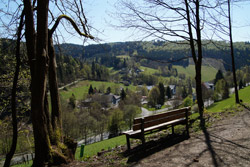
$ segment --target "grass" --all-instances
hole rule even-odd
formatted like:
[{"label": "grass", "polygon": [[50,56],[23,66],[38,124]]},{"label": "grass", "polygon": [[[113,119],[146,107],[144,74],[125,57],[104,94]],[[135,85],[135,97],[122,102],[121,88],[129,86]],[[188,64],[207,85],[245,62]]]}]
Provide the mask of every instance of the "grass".
[{"label": "grass", "polygon": [[14,165],[11,167],[31,167],[33,163],[33,161],[28,161],[30,162],[26,163]]},{"label": "grass", "polygon": [[[235,94],[232,94],[230,97],[230,98],[224,100],[219,102],[214,103],[214,104],[207,109],[208,111],[209,112],[214,112],[212,113],[221,112],[224,110],[228,108],[234,107],[235,105]],[[250,95],[249,97],[250,91],[250,86],[248,86],[243,89],[239,90],[239,98],[245,103],[250,103]]]},{"label": "grass", "polygon": [[88,92],[89,87],[91,84],[94,89],[96,87],[98,90],[99,88],[104,86],[105,88],[105,92],[108,87],[111,87],[111,92],[112,90],[112,88],[116,87],[116,86],[130,89],[134,91],[136,88],[136,87],[131,85],[129,86],[124,86],[123,84],[110,82],[98,81],[92,81],[84,80],[86,81],[81,81],[79,82],[75,85],[66,89],[68,89],[67,91],[63,90],[60,91],[61,98],[63,98],[65,100],[69,99],[71,96],[73,92],[77,100],[79,100],[85,98]]},{"label": "grass", "polygon": [[[205,81],[210,81],[214,79],[217,72],[217,69],[214,68],[209,66],[202,66],[202,81],[207,82]],[[189,65],[189,66],[185,68],[182,66],[174,66],[172,67],[176,68],[179,74],[182,73],[186,75],[186,77],[189,77],[194,78],[195,76],[195,66],[193,65]]]},{"label": "grass", "polygon": [[[215,67],[206,66],[202,66],[202,81],[207,82],[205,81],[210,81],[214,79],[217,72],[217,69],[213,68]],[[182,73],[186,75],[186,77],[189,77],[194,78],[195,76],[195,66],[193,65],[189,65],[189,66],[185,68],[182,66],[173,66],[173,68],[176,68],[178,72],[178,74],[180,74]],[[139,68],[144,70],[145,71],[142,73],[148,74],[152,74],[150,75],[157,73],[159,73],[159,70],[147,67],[142,66]]]},{"label": "grass", "polygon": [[[109,139],[99,142],[91,144],[85,146],[84,151],[84,157],[89,157],[95,155],[97,155],[97,153],[103,150],[108,150],[121,145],[125,145],[126,143],[126,139],[125,135],[124,135]],[[76,159],[80,159],[80,147],[78,147],[76,151],[75,157]]]},{"label": "grass", "polygon": [[147,74],[152,74],[150,75],[160,72],[156,69],[150,68],[148,67],[140,66],[140,70],[141,69],[145,71],[142,73]]},{"label": "grass", "polygon": [[130,56],[128,55],[120,55],[115,57],[118,57],[116,58],[123,59],[130,59]]}]

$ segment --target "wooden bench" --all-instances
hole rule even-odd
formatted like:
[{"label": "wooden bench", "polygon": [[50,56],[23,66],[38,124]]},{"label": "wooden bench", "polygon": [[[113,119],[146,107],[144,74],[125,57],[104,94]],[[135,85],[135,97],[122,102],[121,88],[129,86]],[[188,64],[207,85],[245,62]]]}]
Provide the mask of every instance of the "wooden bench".
[{"label": "wooden bench", "polygon": [[186,107],[180,109],[169,111],[162,113],[149,116],[137,118],[134,119],[133,125],[133,129],[122,133],[126,135],[127,143],[127,147],[129,151],[130,149],[130,138],[140,139],[141,140],[143,145],[145,144],[145,134],[147,134],[151,133],[172,127],[172,133],[174,133],[174,126],[179,124],[186,125],[186,130],[188,138],[189,136],[188,116],[190,115],[190,107]]}]

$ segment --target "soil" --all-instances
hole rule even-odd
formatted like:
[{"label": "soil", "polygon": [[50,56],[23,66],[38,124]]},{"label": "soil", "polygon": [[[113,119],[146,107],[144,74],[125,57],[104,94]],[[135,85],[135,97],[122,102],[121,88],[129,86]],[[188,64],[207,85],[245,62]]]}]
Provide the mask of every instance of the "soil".
[{"label": "soil", "polygon": [[213,166],[218,167],[230,166],[235,167],[250,167],[250,110],[244,107],[243,111],[230,113],[225,113],[219,116],[219,118],[209,120],[213,122],[211,126],[203,131],[196,133],[191,133],[188,139],[183,135],[175,135],[157,139],[151,138],[151,141],[147,142],[146,147],[139,146],[134,144],[134,148],[129,154],[126,150],[126,147],[120,147],[107,154],[107,153],[100,156],[96,156],[85,162],[78,162],[76,161],[70,164],[64,166],[64,167],[75,166],[73,167],[88,166],[124,166],[147,167],[184,167],[188,166],[195,167]]}]

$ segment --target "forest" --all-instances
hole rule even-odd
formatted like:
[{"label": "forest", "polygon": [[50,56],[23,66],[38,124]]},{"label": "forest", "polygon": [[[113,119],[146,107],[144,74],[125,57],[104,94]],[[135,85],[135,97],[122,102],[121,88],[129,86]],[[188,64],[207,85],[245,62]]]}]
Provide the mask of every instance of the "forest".
[{"label": "forest", "polygon": [[[115,43],[99,44],[84,46],[73,44],[61,44],[60,46],[60,50],[63,54],[78,58],[84,60],[93,59],[97,58],[100,59],[105,58],[100,62],[108,66],[115,66],[112,64],[112,60],[110,64],[105,63],[112,59],[115,61],[116,56],[122,55],[126,55],[130,57],[135,58],[138,62],[142,62],[146,66],[155,68],[159,65],[164,65],[162,63],[157,63],[156,65],[152,65],[152,60],[154,63],[161,61],[166,63],[164,64],[170,63],[173,65],[180,65],[184,67],[189,66],[189,58],[191,58],[191,55],[189,47],[184,41],[180,44],[170,42],[160,41],[139,41],[137,42],[121,42]],[[203,46],[204,58],[210,58],[216,60],[221,60],[224,66],[227,71],[231,69],[231,65],[230,48],[228,43],[223,41],[215,41],[211,42],[203,40]],[[249,61],[244,61],[250,58],[250,42],[234,42],[235,62],[237,70],[238,69],[244,66],[249,65]],[[59,53],[59,50],[57,49],[55,50]],[[55,48],[59,47],[58,45]]]}]

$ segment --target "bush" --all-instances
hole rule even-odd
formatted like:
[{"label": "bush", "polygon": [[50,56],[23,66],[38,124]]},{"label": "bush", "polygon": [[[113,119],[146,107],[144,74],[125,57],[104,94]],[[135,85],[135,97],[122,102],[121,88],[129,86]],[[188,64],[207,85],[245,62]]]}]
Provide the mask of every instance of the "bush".
[{"label": "bush", "polygon": [[189,96],[185,98],[183,102],[183,106],[186,107],[192,106],[193,105],[193,101],[191,97]]}]

